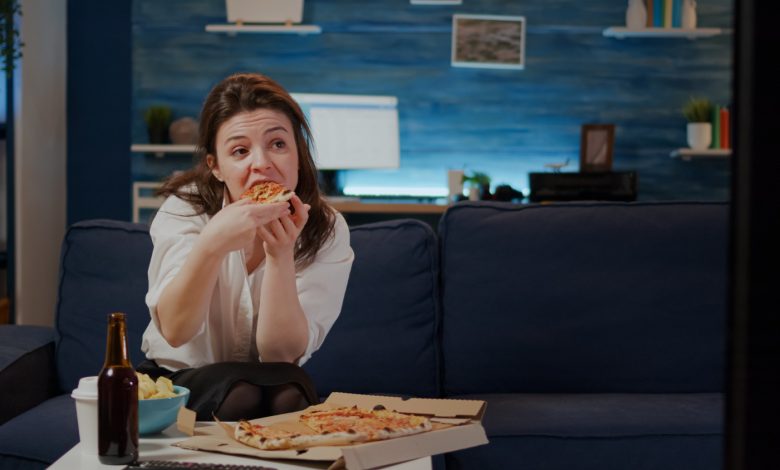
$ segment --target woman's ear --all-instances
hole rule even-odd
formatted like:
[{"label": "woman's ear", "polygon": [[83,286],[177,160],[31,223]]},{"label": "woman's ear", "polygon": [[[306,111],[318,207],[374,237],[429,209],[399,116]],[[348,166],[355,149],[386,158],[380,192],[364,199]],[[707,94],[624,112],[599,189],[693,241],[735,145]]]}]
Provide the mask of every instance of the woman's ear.
[{"label": "woman's ear", "polygon": [[212,154],[208,154],[206,158],[206,162],[212,173],[215,178],[220,182],[224,182],[220,171],[216,164],[216,158]]}]

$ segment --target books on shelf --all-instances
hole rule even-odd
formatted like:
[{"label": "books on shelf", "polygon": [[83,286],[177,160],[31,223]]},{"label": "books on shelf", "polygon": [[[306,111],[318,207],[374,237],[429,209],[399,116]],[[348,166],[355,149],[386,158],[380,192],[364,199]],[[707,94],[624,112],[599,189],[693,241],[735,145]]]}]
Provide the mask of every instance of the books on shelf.
[{"label": "books on shelf", "polygon": [[683,0],[645,0],[647,15],[646,27],[669,28],[678,28],[682,27],[682,8]]},{"label": "books on shelf", "polygon": [[717,105],[713,105],[711,121],[712,129],[712,142],[710,148],[713,149],[727,149],[731,148],[731,140],[730,131],[731,133],[730,113],[728,107]]}]

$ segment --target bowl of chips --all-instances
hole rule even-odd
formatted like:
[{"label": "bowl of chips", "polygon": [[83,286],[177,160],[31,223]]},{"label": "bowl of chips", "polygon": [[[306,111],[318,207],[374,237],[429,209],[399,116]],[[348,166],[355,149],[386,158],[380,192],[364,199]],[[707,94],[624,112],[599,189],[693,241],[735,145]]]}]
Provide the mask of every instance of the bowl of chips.
[{"label": "bowl of chips", "polygon": [[158,433],[170,426],[176,421],[179,409],[186,405],[190,392],[187,388],[174,385],[168,378],[160,377],[155,381],[145,374],[136,373],[139,379],[138,396],[139,400],[138,415],[139,435],[145,435]]}]

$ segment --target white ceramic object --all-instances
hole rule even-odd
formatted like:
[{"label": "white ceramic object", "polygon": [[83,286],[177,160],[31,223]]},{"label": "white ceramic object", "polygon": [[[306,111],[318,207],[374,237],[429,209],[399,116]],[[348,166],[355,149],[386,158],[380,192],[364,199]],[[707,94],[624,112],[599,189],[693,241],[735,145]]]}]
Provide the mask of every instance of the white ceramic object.
[{"label": "white ceramic object", "polygon": [[684,29],[695,29],[697,26],[697,16],[696,7],[697,5],[695,0],[683,0],[682,6],[681,19],[681,27]]},{"label": "white ceramic object", "polygon": [[647,16],[647,11],[643,0],[628,0],[628,7],[626,11],[626,26],[628,29],[635,30],[646,28]]},{"label": "white ceramic object", "polygon": [[169,136],[173,144],[180,145],[193,145],[197,143],[198,135],[198,123],[192,117],[183,117],[172,122],[169,128]]},{"label": "white ceramic object", "polygon": [[710,147],[712,140],[712,128],[710,123],[687,123],[687,141],[690,148],[696,150],[703,150]]},{"label": "white ceramic object", "polygon": [[91,455],[98,455],[98,401],[97,376],[80,378],[77,388],[73,390],[71,396],[76,402],[76,407],[78,428],[82,452]]}]

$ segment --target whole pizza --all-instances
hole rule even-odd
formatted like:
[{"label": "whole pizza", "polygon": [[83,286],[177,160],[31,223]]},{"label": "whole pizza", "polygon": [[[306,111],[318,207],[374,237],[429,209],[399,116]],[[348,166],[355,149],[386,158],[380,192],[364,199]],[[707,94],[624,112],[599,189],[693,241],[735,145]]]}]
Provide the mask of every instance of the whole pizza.
[{"label": "whole pizza", "polygon": [[235,429],[235,439],[250,446],[265,450],[297,449],[318,446],[346,445],[363,442],[381,440],[425,432],[433,428],[427,417],[397,413],[380,406],[372,410],[344,407],[331,410],[320,410],[303,413],[299,417],[299,422],[311,429],[313,433],[296,433],[244,421],[240,421]]},{"label": "whole pizza", "polygon": [[273,181],[265,181],[255,185],[246,191],[241,195],[241,199],[248,199],[260,204],[265,204],[290,201],[294,193],[282,185]]}]

